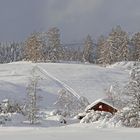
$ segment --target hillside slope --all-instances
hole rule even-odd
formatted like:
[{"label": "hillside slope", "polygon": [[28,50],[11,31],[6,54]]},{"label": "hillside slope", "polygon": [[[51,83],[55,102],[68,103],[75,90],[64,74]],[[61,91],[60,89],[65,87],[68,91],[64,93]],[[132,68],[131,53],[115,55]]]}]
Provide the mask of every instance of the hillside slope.
[{"label": "hillside slope", "polygon": [[40,105],[44,108],[50,106],[55,102],[57,98],[57,94],[58,90],[64,88],[64,87],[70,89],[75,95],[78,94],[78,95],[87,97],[90,102],[91,102],[99,98],[101,98],[105,96],[104,91],[106,89],[111,85],[116,83],[117,82],[121,85],[122,85],[128,81],[129,73],[130,72],[122,67],[124,66],[105,68],[96,65],[78,64],[64,64],[58,63],[54,64],[50,63],[45,63],[33,64],[29,62],[17,62],[19,63],[1,64],[0,65],[0,100],[7,98],[15,100],[18,102],[22,101],[23,102],[25,101],[26,95],[26,87],[27,87],[30,75],[30,72],[33,67],[37,65],[41,70],[42,71],[38,70],[38,73],[42,78],[39,83],[39,94],[42,98]]}]

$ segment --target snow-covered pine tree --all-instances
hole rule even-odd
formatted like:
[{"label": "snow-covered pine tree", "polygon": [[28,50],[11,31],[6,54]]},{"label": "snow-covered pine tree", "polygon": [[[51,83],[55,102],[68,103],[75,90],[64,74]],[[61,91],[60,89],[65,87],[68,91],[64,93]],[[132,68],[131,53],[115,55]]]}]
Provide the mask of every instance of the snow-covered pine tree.
[{"label": "snow-covered pine tree", "polygon": [[87,35],[86,40],[85,38],[84,44],[83,57],[83,61],[86,62],[90,62],[90,63],[94,61],[93,58],[94,60],[93,55],[96,55],[94,54],[93,53],[93,43],[92,39],[90,35]]},{"label": "snow-covered pine tree", "polygon": [[140,64],[139,62],[135,62],[135,65],[131,72],[130,79],[128,84],[125,88],[125,91],[124,92],[126,96],[128,101],[128,105],[131,109],[134,114],[132,115],[134,115],[136,120],[137,120],[135,128],[136,127],[140,127]]},{"label": "snow-covered pine tree", "polygon": [[32,124],[33,124],[37,123],[38,119],[37,115],[39,110],[39,109],[37,105],[38,99],[37,93],[38,83],[40,78],[37,74],[37,68],[35,65],[31,71],[31,75],[29,83],[27,89],[27,103],[26,107],[27,105],[26,109],[27,111],[27,115],[28,121]]}]

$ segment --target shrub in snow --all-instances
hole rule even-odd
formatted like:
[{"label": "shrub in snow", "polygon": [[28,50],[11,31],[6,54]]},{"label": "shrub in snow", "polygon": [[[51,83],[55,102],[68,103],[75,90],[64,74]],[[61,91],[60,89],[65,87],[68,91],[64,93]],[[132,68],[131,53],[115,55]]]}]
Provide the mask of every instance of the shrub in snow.
[{"label": "shrub in snow", "polygon": [[95,111],[94,110],[90,111],[89,113],[87,113],[85,117],[82,118],[84,119],[81,119],[80,123],[90,123],[98,121],[103,121],[105,118],[107,120],[112,117],[112,114],[108,112],[100,111]]},{"label": "shrub in snow", "polygon": [[11,116],[10,118],[11,114],[10,113],[6,114],[2,113],[0,115],[0,124],[6,124],[6,122],[11,121]]},{"label": "shrub in snow", "polygon": [[140,119],[137,114],[133,109],[129,108],[126,108],[122,109],[123,110],[117,112],[114,116],[110,117],[109,119],[105,121],[105,120],[100,123],[99,127],[105,127],[103,126],[110,127],[140,127]]},{"label": "shrub in snow", "polygon": [[125,109],[127,108],[124,109],[117,113],[116,114],[112,119],[113,121],[114,119],[117,124],[119,121],[121,122],[123,126],[134,127],[140,127],[140,120],[139,116],[136,111],[131,108],[129,108]]}]

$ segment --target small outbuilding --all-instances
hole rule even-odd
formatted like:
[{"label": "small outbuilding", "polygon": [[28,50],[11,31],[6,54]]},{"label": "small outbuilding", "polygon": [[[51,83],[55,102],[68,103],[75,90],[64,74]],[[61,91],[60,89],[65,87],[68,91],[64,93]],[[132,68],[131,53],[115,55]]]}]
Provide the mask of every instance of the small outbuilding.
[{"label": "small outbuilding", "polygon": [[109,99],[101,99],[97,100],[86,107],[85,112],[88,112],[92,110],[97,111],[102,111],[109,112],[113,114],[117,112],[118,110],[115,106],[114,104],[113,106],[113,101],[112,101]]}]

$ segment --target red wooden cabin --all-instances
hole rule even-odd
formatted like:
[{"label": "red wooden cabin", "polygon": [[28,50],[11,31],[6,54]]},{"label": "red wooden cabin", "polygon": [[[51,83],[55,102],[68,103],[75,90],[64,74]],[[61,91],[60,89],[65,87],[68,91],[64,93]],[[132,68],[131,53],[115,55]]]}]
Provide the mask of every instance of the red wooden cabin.
[{"label": "red wooden cabin", "polygon": [[97,100],[88,106],[87,107],[85,110],[87,112],[91,110],[98,111],[102,111],[109,112],[113,114],[119,110],[114,106],[113,107],[113,103],[110,103],[112,102],[107,99],[100,99],[98,100]]}]

